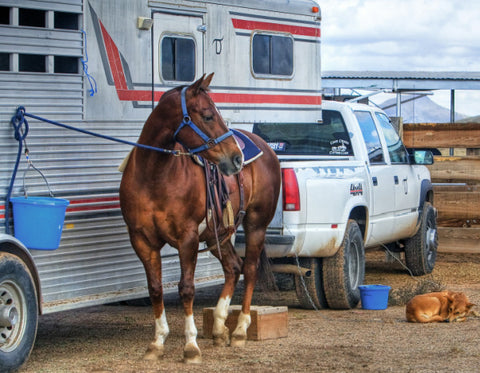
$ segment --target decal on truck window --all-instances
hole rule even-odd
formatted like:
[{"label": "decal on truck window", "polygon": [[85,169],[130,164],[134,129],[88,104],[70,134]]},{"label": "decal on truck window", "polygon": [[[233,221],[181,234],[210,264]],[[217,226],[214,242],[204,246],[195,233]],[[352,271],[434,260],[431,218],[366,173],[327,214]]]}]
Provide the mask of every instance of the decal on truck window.
[{"label": "decal on truck window", "polygon": [[342,139],[336,139],[331,141],[330,140],[331,149],[329,153],[331,155],[349,155],[350,151],[349,153],[350,142],[346,140]]},{"label": "decal on truck window", "polygon": [[278,151],[285,151],[286,149],[286,143],[284,142],[269,142],[268,145],[273,149],[271,150]]}]

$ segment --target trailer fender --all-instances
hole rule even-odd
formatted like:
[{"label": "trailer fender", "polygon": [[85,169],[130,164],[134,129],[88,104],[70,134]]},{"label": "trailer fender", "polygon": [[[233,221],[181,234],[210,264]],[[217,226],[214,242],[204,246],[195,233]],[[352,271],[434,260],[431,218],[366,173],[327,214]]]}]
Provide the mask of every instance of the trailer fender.
[{"label": "trailer fender", "polygon": [[12,236],[7,234],[0,234],[0,252],[4,252],[9,253],[16,256],[26,265],[29,270],[34,282],[36,288],[37,296],[37,300],[39,308],[38,312],[41,316],[42,313],[41,290],[39,275],[34,260],[32,256],[28,250],[19,240]]}]

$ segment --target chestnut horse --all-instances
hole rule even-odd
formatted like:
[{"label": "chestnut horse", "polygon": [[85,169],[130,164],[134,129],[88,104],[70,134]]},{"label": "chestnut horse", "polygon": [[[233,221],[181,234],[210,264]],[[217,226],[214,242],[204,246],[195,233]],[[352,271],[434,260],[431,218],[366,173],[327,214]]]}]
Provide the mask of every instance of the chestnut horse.
[{"label": "chestnut horse", "polygon": [[[207,91],[214,73],[204,76],[190,86],[175,88],[165,93],[147,120],[137,143],[170,150],[200,154],[204,159],[217,165],[225,178],[234,212],[238,213],[241,204],[240,189],[236,174],[242,172],[244,194],[243,199],[245,214],[243,223],[246,239],[246,253],[243,261],[236,253],[230,239],[225,241],[217,252],[216,237],[211,229],[205,228],[206,214],[206,184],[204,170],[189,157],[182,154],[178,156],[167,153],[136,147],[132,151],[125,167],[120,188],[121,209],[128,229],[132,245],[145,268],[155,319],[155,337],[145,353],[145,359],[157,359],[163,356],[164,344],[169,332],[163,300],[161,256],[160,250],[167,243],[178,250],[181,269],[181,276],[178,287],[185,314],[185,334],[184,361],[196,363],[201,361],[201,353],[196,341],[197,331],[193,318],[194,276],[200,242],[206,242],[208,246],[216,248],[212,252],[221,262],[225,277],[225,282],[214,313],[213,337],[215,345],[244,346],[247,336],[247,329],[250,324],[250,307],[261,253],[264,248],[265,232],[274,214],[280,189],[280,167],[276,155],[266,143],[256,135],[245,133],[263,152],[262,156],[248,165],[243,165],[243,155],[235,138],[224,122]],[[231,337],[225,324],[231,299],[241,272],[244,276],[244,295],[238,324]]]}]

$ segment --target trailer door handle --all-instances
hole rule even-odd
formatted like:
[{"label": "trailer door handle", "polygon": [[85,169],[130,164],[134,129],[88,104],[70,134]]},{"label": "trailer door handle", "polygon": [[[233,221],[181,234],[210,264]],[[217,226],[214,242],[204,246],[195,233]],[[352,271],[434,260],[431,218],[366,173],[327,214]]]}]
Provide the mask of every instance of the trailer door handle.
[{"label": "trailer door handle", "polygon": [[373,176],[375,177],[372,177],[373,186],[377,186],[378,184],[378,182],[377,177]]}]

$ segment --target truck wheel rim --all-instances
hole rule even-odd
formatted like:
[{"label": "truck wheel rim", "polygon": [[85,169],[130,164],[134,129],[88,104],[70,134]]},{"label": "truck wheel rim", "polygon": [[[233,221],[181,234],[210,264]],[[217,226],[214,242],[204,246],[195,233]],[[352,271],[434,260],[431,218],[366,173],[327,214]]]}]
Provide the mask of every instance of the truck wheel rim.
[{"label": "truck wheel rim", "polygon": [[26,301],[20,287],[15,283],[11,281],[6,281],[0,284],[0,316],[0,342],[0,351],[5,352],[10,352],[14,350],[18,347],[22,340],[26,325]]},{"label": "truck wheel rim", "polygon": [[348,267],[349,273],[350,284],[352,289],[356,289],[358,287],[359,283],[358,274],[359,270],[359,266],[358,264],[360,260],[359,257],[359,250],[356,242],[352,242],[350,246],[350,252],[348,256],[350,262]]},{"label": "truck wheel rim", "polygon": [[437,231],[436,229],[432,227],[428,227],[426,233],[426,243],[428,259],[430,259],[436,250],[437,244]]}]

